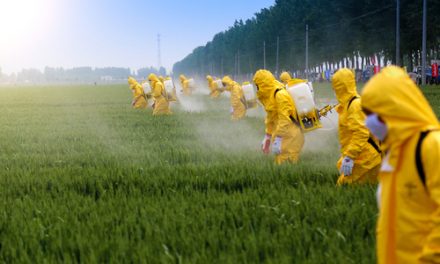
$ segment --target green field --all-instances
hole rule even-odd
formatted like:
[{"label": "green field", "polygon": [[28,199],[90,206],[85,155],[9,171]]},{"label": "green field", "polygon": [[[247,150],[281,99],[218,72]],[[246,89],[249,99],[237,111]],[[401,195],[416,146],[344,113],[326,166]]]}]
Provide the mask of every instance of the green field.
[{"label": "green field", "polygon": [[[134,110],[130,108],[131,95],[127,85],[111,86],[18,87],[0,88],[0,262],[13,263],[105,262],[120,263],[257,263],[373,263],[375,259],[375,225],[377,214],[374,186],[336,188],[335,182],[339,174],[334,166],[339,154],[336,129],[328,129],[307,135],[307,143],[299,165],[274,166],[272,158],[259,153],[259,146],[264,134],[262,112],[258,111],[237,124],[229,120],[227,97],[215,102],[200,94],[173,107],[174,116],[152,117],[151,110]],[[440,112],[440,87],[427,87],[426,91],[438,115]],[[317,97],[328,98],[332,93],[329,86],[315,86]]]}]

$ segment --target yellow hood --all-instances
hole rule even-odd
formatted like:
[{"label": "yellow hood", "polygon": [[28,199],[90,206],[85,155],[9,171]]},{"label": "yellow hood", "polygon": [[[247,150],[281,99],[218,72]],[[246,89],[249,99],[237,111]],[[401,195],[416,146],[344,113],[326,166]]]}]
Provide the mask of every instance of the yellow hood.
[{"label": "yellow hood", "polygon": [[134,78],[130,76],[129,78],[128,76],[128,83],[131,89],[134,89],[136,84],[137,84],[137,82]]},{"label": "yellow hood", "polygon": [[266,110],[273,110],[275,106],[275,100],[274,95],[276,89],[283,89],[284,85],[275,79],[275,78],[271,72],[266,70],[258,70],[255,74],[253,80],[257,87],[257,97],[261,103],[265,106]]},{"label": "yellow hood", "polygon": [[207,80],[209,85],[211,86],[213,81],[214,81],[213,77],[209,75],[208,74],[206,78]]},{"label": "yellow hood", "polygon": [[226,90],[230,91],[235,82],[233,81],[231,77],[227,76],[224,76],[222,79],[222,83],[223,83],[226,89]]},{"label": "yellow hood", "polygon": [[180,81],[183,82],[187,79],[183,74],[179,76]]},{"label": "yellow hood", "polygon": [[393,149],[398,147],[412,136],[424,130],[436,128],[440,127],[439,121],[423,94],[403,69],[395,66],[390,66],[385,68],[378,74],[373,77],[366,85],[362,93],[362,107],[371,112],[378,114],[388,127],[388,134],[384,144],[385,149]]},{"label": "yellow hood", "polygon": [[281,82],[285,84],[287,84],[289,80],[293,79],[292,78],[289,73],[284,71],[284,72],[281,73],[280,78]]},{"label": "yellow hood", "polygon": [[156,83],[160,81],[158,77],[155,74],[151,73],[148,77],[148,79],[150,82],[152,88],[154,88],[156,84]]},{"label": "yellow hood", "polygon": [[337,71],[333,76],[331,82],[332,80],[332,86],[335,92],[337,100],[341,105],[345,106],[354,96],[358,96],[357,92],[356,87],[355,77],[352,71],[346,68],[342,68]]}]

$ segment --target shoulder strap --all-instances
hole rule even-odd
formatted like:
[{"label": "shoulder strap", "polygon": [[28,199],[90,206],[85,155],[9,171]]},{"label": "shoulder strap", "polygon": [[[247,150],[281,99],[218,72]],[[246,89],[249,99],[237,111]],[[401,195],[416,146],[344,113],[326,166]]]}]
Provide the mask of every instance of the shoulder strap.
[{"label": "shoulder strap", "polygon": [[421,155],[421,149],[423,141],[426,137],[431,131],[427,130],[429,131],[422,131],[418,140],[416,148],[415,160],[418,173],[420,179],[424,187],[425,186],[426,188],[426,178],[422,162]]},{"label": "shoulder strap", "polygon": [[355,99],[359,99],[359,97],[357,96],[355,96],[351,98],[348,104],[347,109],[348,110],[351,104]]},{"label": "shoulder strap", "polygon": [[380,148],[376,143],[370,134],[370,137],[368,139],[368,143],[380,154],[382,154],[382,152]]},{"label": "shoulder strap", "polygon": [[[299,121],[299,117],[297,111],[296,113],[296,117],[292,116],[289,116],[289,117],[293,123],[301,129],[302,129]],[[274,93],[274,97],[276,97],[276,94],[283,89],[281,88],[277,88]]]}]

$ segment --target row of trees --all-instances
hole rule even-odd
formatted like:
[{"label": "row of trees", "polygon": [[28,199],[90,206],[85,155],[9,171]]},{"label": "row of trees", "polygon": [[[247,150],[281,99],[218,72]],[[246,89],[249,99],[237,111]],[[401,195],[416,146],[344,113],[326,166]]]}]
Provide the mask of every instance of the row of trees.
[{"label": "row of trees", "polygon": [[[216,34],[212,40],[205,45],[197,48],[182,60],[176,63],[173,68],[173,73],[202,74],[210,73],[219,74],[232,74],[249,73],[265,66],[268,70],[284,69],[305,71],[306,24],[309,29],[308,37],[309,49],[309,67],[313,68],[324,63],[337,63],[346,58],[360,57],[367,58],[379,53],[386,60],[395,61],[396,0],[337,0],[333,1],[323,0],[276,0],[274,6],[263,9],[252,18],[245,21],[238,20],[226,31]],[[422,0],[401,0],[401,61],[411,68],[418,63],[420,56],[422,29]],[[440,46],[440,0],[428,0],[428,37],[427,41],[429,54],[432,58],[439,56]],[[278,68],[277,65],[277,47],[279,51]]]},{"label": "row of trees", "polygon": [[110,67],[103,68],[79,67],[70,69],[46,67],[43,72],[37,69],[24,69],[19,72],[8,75],[2,73],[0,68],[0,83],[7,83],[11,84],[16,83],[82,83],[105,82],[112,82],[125,81],[130,75],[140,79],[145,79],[151,72],[160,75],[166,75],[166,69],[162,67],[159,70],[152,67],[141,68],[136,71],[132,71],[130,68]]}]

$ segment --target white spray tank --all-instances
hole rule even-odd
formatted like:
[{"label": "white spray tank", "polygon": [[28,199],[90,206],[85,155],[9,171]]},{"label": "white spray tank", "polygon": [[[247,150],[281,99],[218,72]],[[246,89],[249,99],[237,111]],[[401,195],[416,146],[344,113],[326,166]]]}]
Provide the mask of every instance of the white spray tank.
[{"label": "white spray tank", "polygon": [[289,94],[292,98],[295,104],[299,120],[297,120],[302,129],[306,132],[322,127],[319,116],[310,87],[307,83],[288,83],[286,88]]},{"label": "white spray tank", "polygon": [[164,83],[165,89],[168,94],[173,94],[174,90],[174,85],[172,81],[173,80],[167,79],[169,80],[165,80]]},{"label": "white spray tank", "polygon": [[215,80],[214,79],[215,86],[216,84],[217,89],[223,89],[224,87],[222,81],[219,79]]},{"label": "white spray tank", "polygon": [[308,85],[314,99],[314,90],[312,82],[307,82],[307,86]]},{"label": "white spray tank", "polygon": [[257,107],[257,102],[256,93],[254,89],[253,85],[248,82],[244,82],[242,85],[243,95],[244,93],[245,104],[246,108],[253,108]]},{"label": "white spray tank", "polygon": [[168,101],[177,101],[177,99],[175,91],[175,87],[173,81],[171,79],[168,79],[164,80],[164,86]]},{"label": "white spray tank", "polygon": [[150,85],[148,81],[145,81],[142,85],[143,90],[145,94],[151,94],[152,90]]},{"label": "white spray tank", "polygon": [[189,78],[191,79],[188,79],[188,86],[191,90],[195,90],[196,87],[195,82],[193,78]]}]

